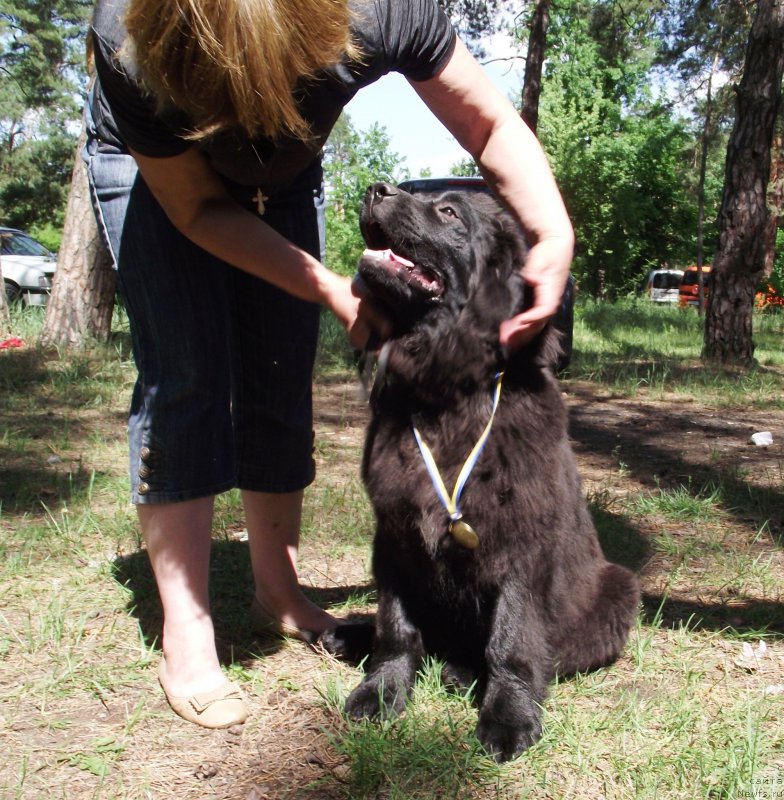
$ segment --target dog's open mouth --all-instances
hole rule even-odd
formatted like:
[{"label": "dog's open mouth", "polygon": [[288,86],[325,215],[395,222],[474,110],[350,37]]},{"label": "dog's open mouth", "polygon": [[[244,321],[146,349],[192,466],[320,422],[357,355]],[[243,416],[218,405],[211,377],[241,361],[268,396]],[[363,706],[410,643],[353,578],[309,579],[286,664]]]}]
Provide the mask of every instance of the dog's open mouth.
[{"label": "dog's open mouth", "polygon": [[441,277],[434,271],[397,254],[390,249],[379,250],[367,249],[363,252],[362,258],[406,283],[413,289],[421,291],[434,299],[443,295],[444,287]]}]

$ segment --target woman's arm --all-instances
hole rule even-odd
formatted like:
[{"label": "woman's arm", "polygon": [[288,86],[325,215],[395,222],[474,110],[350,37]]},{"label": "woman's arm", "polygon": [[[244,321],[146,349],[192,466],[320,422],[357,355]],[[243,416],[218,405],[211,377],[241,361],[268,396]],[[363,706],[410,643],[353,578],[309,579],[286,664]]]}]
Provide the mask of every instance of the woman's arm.
[{"label": "woman's arm", "polygon": [[364,347],[372,330],[384,336],[386,332],[386,321],[357,292],[350,279],[333,273],[309,254],[286,240],[259,217],[244,209],[229,196],[219,177],[198,149],[192,148],[179,155],[165,158],[153,158],[132,152],[143,178],[173,224],[184,235],[200,247],[232,265],[258,277],[299,298],[325,305],[332,310],[345,327],[354,346]]},{"label": "woman's arm", "polygon": [[509,101],[500,94],[462,43],[458,41],[453,55],[443,70],[434,78],[421,82],[411,82],[418,94],[475,160],[491,186],[524,228],[533,245],[523,268],[523,275],[534,290],[534,305],[530,310],[502,324],[501,343],[514,348],[533,337],[558,308],[568,275],[574,244],[573,230],[545,155],[536,138]]}]

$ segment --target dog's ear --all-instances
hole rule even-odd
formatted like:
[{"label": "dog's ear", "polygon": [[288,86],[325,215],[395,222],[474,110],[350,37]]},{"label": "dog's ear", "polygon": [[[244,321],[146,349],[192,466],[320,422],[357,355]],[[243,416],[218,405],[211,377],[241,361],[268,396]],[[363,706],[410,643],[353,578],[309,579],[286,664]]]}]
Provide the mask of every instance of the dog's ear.
[{"label": "dog's ear", "polygon": [[472,276],[471,297],[471,306],[478,318],[493,323],[501,321],[525,310],[528,295],[521,272],[528,249],[522,232],[516,222],[505,212],[500,211],[487,218],[490,224],[489,229],[483,230],[482,241],[474,240],[478,268]]},{"label": "dog's ear", "polygon": [[[522,277],[522,270],[529,248],[524,235],[518,224],[508,213],[501,211],[495,217],[496,225],[493,230],[485,257],[484,269],[478,271],[472,306],[477,317],[492,327],[496,335],[500,323],[530,308],[533,303],[533,293]],[[561,333],[549,323],[535,339],[513,354],[509,361],[510,365],[534,365],[538,367],[553,368],[562,354]]]},{"label": "dog's ear", "polygon": [[548,323],[541,333],[533,340],[527,348],[534,363],[541,367],[556,369],[555,368],[562,355],[562,349],[561,342],[562,334],[554,327],[552,323]]}]

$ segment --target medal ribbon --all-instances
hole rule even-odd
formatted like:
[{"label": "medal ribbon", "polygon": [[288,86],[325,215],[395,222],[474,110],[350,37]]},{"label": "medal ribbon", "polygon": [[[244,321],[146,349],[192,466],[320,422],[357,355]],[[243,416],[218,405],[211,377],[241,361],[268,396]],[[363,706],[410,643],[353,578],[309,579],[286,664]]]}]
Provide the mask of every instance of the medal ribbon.
[{"label": "medal ribbon", "polygon": [[453,492],[450,496],[441,476],[434,458],[429,448],[422,438],[416,426],[412,424],[413,432],[432,483],[438,496],[448,513],[451,521],[457,521],[463,517],[459,507],[460,495],[480,455],[489,436],[500,399],[503,373],[497,373],[491,416],[479,439],[474,446],[459,473]]}]

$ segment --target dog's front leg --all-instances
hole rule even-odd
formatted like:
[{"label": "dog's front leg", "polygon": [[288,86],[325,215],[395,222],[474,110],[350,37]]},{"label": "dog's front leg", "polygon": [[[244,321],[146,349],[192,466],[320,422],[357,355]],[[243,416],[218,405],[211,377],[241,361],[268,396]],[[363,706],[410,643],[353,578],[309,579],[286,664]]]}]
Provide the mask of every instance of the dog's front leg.
[{"label": "dog's front leg", "polygon": [[369,670],[362,682],[350,695],[346,704],[346,711],[354,719],[378,716],[391,717],[402,712],[415,679],[416,671],[423,657],[423,648],[420,631],[409,620],[399,597],[391,591],[380,591],[373,652]]},{"label": "dog's front leg", "polygon": [[487,678],[481,701],[477,731],[477,736],[487,751],[499,761],[506,761],[514,758],[537,741],[541,735],[541,704],[545,696],[551,660],[542,622],[531,601],[520,596],[519,587],[507,586],[501,593],[496,606],[489,640],[486,649]]}]

